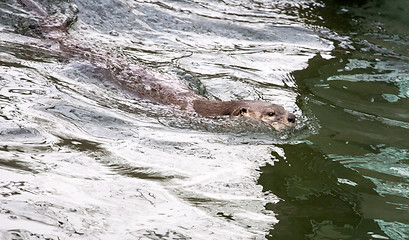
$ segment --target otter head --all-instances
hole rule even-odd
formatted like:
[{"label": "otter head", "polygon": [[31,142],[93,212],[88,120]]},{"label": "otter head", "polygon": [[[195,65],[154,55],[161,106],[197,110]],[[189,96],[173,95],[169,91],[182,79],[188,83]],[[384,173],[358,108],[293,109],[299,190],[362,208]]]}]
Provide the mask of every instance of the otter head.
[{"label": "otter head", "polygon": [[242,116],[261,120],[269,124],[277,130],[281,130],[289,126],[295,126],[296,119],[295,115],[285,110],[282,106],[266,102],[258,101],[238,101],[237,107],[235,109],[231,114],[237,116]]}]

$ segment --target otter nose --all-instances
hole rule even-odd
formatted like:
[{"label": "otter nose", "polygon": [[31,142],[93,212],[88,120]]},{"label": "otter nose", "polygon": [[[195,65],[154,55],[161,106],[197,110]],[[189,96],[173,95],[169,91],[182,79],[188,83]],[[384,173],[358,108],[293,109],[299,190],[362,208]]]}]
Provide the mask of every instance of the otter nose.
[{"label": "otter nose", "polygon": [[290,113],[288,115],[288,121],[292,123],[295,123],[296,116],[294,114]]}]

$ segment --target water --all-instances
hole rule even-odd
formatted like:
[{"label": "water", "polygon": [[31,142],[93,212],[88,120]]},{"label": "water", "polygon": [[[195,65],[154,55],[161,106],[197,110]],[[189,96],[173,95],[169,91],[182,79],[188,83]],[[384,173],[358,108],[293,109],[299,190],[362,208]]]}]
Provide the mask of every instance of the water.
[{"label": "water", "polygon": [[43,6],[61,20],[78,15],[77,21],[71,26],[66,41],[79,43],[143,65],[147,68],[183,82],[191,88],[210,99],[258,99],[279,103],[298,116],[297,129],[275,132],[253,122],[235,118],[202,118],[190,116],[136,97],[120,88],[101,75],[97,64],[83,57],[59,52],[55,42],[41,37],[41,29],[35,29],[36,18],[14,0],[2,0],[0,5],[0,236],[4,239],[394,239],[409,239],[408,127],[409,67],[407,1],[150,1],[73,1],[76,7],[66,2],[40,1]]}]

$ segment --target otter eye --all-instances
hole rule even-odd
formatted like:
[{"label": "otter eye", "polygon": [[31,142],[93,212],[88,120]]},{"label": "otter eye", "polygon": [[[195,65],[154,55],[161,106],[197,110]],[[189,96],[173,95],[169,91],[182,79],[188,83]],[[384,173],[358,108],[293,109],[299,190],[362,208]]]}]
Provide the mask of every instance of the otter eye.
[{"label": "otter eye", "polygon": [[275,113],[273,112],[269,112],[268,115],[269,116],[271,117],[275,115]]}]

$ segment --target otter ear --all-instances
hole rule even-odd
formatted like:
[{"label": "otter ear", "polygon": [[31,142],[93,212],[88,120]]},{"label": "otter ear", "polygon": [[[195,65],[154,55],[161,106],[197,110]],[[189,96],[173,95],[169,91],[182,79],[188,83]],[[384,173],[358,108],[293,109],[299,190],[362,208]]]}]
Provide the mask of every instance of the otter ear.
[{"label": "otter ear", "polygon": [[237,116],[243,116],[247,114],[248,114],[248,109],[244,107],[240,107],[235,109],[228,115]]},{"label": "otter ear", "polygon": [[240,107],[239,115],[243,115],[247,113],[248,112],[247,108],[242,107],[241,109]]}]

